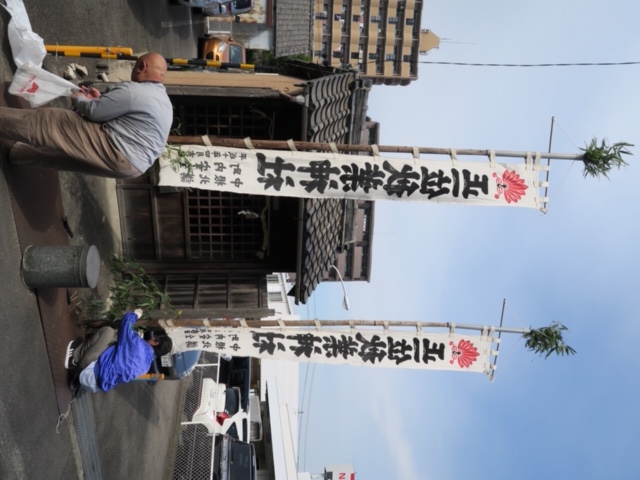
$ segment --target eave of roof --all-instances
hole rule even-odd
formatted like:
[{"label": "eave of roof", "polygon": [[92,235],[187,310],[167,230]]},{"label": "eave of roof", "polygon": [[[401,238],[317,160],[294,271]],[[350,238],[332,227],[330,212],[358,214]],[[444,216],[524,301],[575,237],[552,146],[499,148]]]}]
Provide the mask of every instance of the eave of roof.
[{"label": "eave of roof", "polygon": [[[325,76],[308,81],[306,85],[309,102],[306,125],[306,141],[344,143],[349,144],[360,143],[361,132],[365,125],[367,99],[371,84],[368,80],[359,79],[356,72],[347,72]],[[296,304],[305,303],[318,285],[328,269],[335,263],[342,240],[344,199],[300,199],[303,214],[299,224],[299,238],[295,295]]]}]

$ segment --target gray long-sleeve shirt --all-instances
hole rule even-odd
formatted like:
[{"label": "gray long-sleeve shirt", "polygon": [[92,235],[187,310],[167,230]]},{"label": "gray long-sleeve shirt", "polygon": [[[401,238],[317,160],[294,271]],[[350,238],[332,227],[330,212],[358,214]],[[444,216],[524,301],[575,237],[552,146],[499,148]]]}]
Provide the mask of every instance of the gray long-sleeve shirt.
[{"label": "gray long-sleeve shirt", "polygon": [[106,123],[110,129],[112,138],[120,151],[138,171],[145,172],[159,156],[166,143],[173,120],[173,110],[164,86],[160,83],[148,82],[123,82],[113,87],[96,99],[90,100],[83,97],[78,97],[75,102],[77,111],[87,119],[95,122]]}]

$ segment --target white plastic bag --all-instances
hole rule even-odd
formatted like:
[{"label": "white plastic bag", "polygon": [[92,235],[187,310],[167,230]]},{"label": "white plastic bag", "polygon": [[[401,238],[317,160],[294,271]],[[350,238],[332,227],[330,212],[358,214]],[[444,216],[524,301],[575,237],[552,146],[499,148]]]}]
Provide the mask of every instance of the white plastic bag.
[{"label": "white plastic bag", "polygon": [[60,77],[27,62],[20,67],[15,73],[14,78],[8,90],[11,94],[25,98],[33,108],[43,105],[60,96],[69,96],[77,86]]},{"label": "white plastic bag", "polygon": [[6,0],[4,7],[11,15],[11,19],[8,25],[8,36],[17,70],[12,83],[9,88],[9,93],[25,98],[33,108],[42,105],[60,96],[69,96],[73,91],[77,90],[77,86],[70,82],[41,68],[42,62],[46,55],[46,51],[42,38],[32,31],[29,19],[22,0]]}]

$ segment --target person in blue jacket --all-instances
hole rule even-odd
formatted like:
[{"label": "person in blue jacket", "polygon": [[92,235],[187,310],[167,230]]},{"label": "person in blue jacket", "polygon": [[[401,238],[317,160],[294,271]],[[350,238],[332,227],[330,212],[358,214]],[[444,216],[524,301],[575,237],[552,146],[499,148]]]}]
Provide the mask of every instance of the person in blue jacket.
[{"label": "person in blue jacket", "polygon": [[142,313],[141,309],[125,314],[117,331],[111,327],[102,327],[94,334],[80,344],[73,342],[68,345],[65,367],[80,373],[75,376],[80,385],[94,393],[100,391],[107,392],[120,383],[126,383],[143,374],[147,373],[155,356],[160,357],[170,352],[172,348],[172,340],[164,333],[158,334],[145,341],[132,327]]}]

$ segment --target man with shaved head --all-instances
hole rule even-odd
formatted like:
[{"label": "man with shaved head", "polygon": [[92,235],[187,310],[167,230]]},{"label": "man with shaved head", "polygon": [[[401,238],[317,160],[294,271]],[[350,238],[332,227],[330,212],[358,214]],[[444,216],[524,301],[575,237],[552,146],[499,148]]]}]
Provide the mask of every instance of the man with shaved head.
[{"label": "man with shaved head", "polygon": [[163,84],[167,68],[166,60],[159,53],[148,53],[138,58],[131,73],[131,81],[116,84],[102,94],[94,87],[84,87],[70,96],[76,111],[59,108],[19,109],[0,107],[0,139],[6,140],[2,143],[2,153],[13,163],[78,172],[116,178],[131,178],[139,176],[148,170],[161,153],[166,143],[173,119],[173,109]]}]

